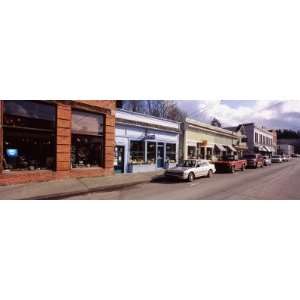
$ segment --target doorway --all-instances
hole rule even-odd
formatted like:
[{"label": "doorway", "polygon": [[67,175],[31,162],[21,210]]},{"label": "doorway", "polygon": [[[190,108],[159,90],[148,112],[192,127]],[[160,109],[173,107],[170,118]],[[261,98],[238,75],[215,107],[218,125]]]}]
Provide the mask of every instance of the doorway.
[{"label": "doorway", "polygon": [[115,149],[114,166],[115,173],[124,173],[124,157],[125,147],[123,146],[116,146]]},{"label": "doorway", "polygon": [[157,150],[157,167],[159,168],[163,168],[164,166],[164,144],[162,143],[158,143]]}]

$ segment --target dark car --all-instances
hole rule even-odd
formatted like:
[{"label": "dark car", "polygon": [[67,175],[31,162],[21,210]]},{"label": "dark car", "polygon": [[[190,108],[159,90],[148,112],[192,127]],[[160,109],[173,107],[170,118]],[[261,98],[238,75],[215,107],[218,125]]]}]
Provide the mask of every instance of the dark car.
[{"label": "dark car", "polygon": [[264,159],[262,155],[260,154],[248,154],[250,155],[245,155],[244,158],[247,162],[247,167],[257,168],[259,167],[263,168],[264,166]]}]

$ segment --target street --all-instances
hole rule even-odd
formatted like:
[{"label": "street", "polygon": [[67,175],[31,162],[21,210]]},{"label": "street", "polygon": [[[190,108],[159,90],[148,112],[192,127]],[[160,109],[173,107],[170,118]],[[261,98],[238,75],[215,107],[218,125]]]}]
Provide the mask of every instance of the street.
[{"label": "street", "polygon": [[212,178],[200,178],[191,183],[187,182],[179,182],[162,179],[158,179],[153,182],[139,185],[119,190],[108,192],[95,193],[67,198],[70,199],[190,199],[194,200],[199,199],[264,199],[300,199],[300,159],[292,159],[291,161],[283,163],[274,163],[270,166],[258,169],[247,169],[243,172],[215,174]]}]

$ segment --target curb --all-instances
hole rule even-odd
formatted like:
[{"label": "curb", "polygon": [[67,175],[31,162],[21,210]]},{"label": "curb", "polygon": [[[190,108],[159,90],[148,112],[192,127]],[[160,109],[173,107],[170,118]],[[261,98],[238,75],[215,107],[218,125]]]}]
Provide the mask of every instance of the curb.
[{"label": "curb", "polygon": [[55,193],[51,194],[34,196],[34,197],[23,198],[23,200],[60,200],[69,197],[84,195],[91,193],[93,193],[105,191],[112,191],[117,189],[121,189],[134,186],[142,183],[151,182],[156,176],[150,178],[137,181],[119,184],[110,185],[106,186],[101,186],[92,188],[88,188],[84,190],[80,191],[69,192]]}]

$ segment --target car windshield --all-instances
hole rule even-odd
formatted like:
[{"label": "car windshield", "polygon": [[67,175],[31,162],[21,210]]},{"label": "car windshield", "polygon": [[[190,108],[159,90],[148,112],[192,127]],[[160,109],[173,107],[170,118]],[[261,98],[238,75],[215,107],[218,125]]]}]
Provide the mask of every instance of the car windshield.
[{"label": "car windshield", "polygon": [[185,160],[178,165],[181,167],[195,167],[196,163],[196,161],[194,160]]},{"label": "car windshield", "polygon": [[231,161],[235,160],[235,157],[232,155],[227,155],[229,156],[225,156],[224,155],[223,160]]},{"label": "car windshield", "polygon": [[280,158],[282,156],[276,155],[274,155],[273,158]]},{"label": "car windshield", "polygon": [[243,157],[246,159],[254,159],[257,157],[254,155],[247,155]]}]

